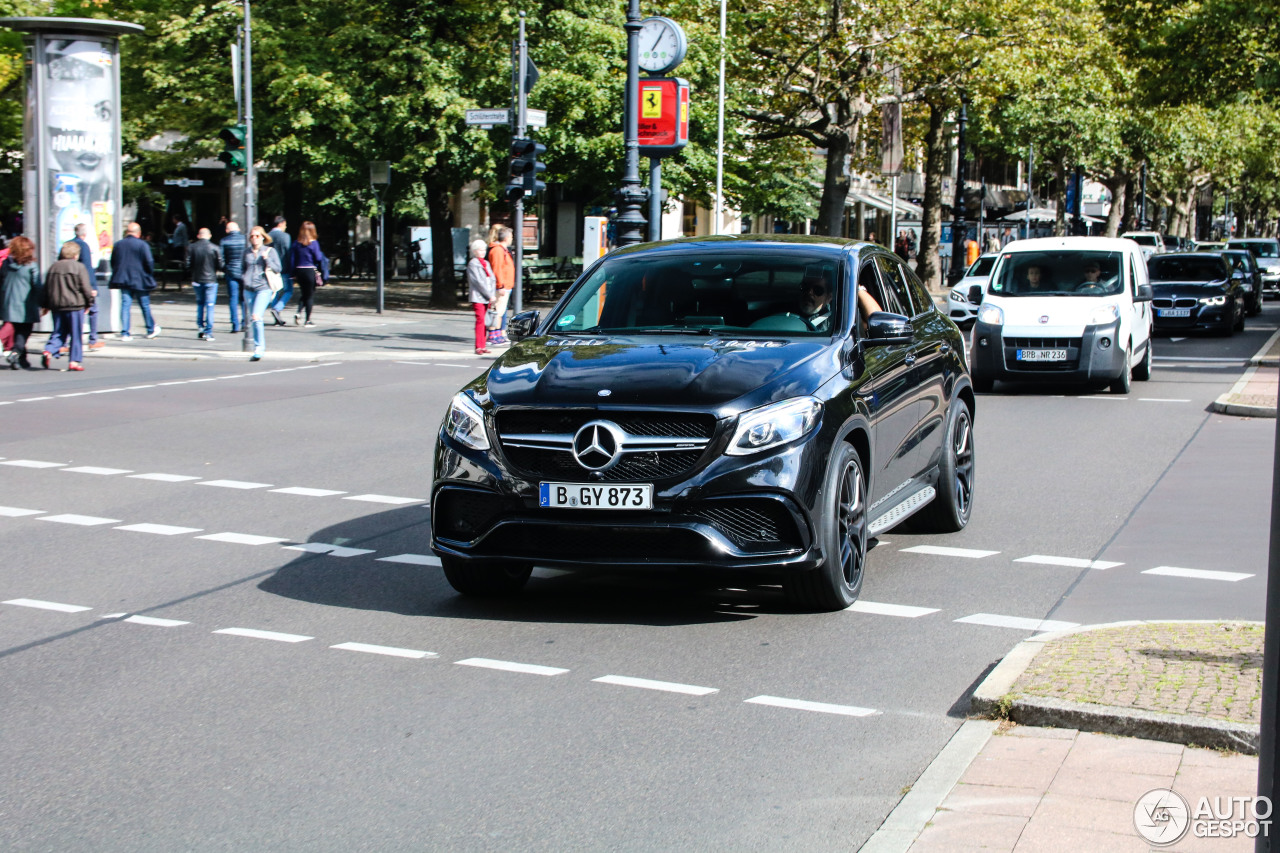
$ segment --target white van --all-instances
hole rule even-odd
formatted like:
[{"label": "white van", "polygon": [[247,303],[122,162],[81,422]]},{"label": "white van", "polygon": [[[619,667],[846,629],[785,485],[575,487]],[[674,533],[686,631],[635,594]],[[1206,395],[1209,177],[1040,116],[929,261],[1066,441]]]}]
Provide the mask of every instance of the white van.
[{"label": "white van", "polygon": [[997,380],[1016,382],[1075,382],[1108,384],[1113,393],[1128,393],[1131,379],[1149,380],[1151,368],[1151,288],[1140,246],[1132,240],[1097,237],[1064,237],[1013,241],[1002,250],[983,293],[973,332],[970,356],[972,382],[978,391],[989,391]]}]

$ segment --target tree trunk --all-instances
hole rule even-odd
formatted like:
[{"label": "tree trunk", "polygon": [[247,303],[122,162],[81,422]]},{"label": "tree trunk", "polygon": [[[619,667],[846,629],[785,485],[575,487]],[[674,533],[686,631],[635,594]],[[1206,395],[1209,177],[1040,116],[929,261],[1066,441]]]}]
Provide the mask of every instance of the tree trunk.
[{"label": "tree trunk", "polygon": [[1137,208],[1135,178],[1131,174],[1127,180],[1124,194],[1121,233],[1136,230],[1136,216]]},{"label": "tree trunk", "polygon": [[930,104],[929,124],[925,139],[926,152],[925,175],[925,191],[922,216],[922,231],[918,249],[916,271],[923,283],[930,289],[939,290],[943,288],[942,271],[938,253],[942,227],[942,180],[948,165],[947,142],[944,132],[946,111],[942,106]]},{"label": "tree trunk", "polygon": [[1112,195],[1112,199],[1107,219],[1105,236],[1114,238],[1118,235],[1123,211],[1126,201],[1126,191],[1129,179],[1127,173],[1122,169],[1116,169],[1112,176],[1105,184]]},{"label": "tree trunk", "polygon": [[1055,236],[1064,236],[1068,233],[1066,225],[1066,171],[1065,164],[1060,161],[1054,167],[1057,182],[1056,197],[1056,205]]},{"label": "tree trunk", "polygon": [[1197,201],[1199,193],[1199,184],[1193,183],[1186,193],[1183,202],[1184,219],[1185,227],[1182,233],[1178,235],[1189,238],[1195,238],[1196,226]]},{"label": "tree trunk", "polygon": [[455,309],[457,305],[457,282],[454,274],[452,229],[454,224],[453,212],[449,202],[448,190],[444,184],[427,175],[427,196],[433,260],[431,307],[439,309]]},{"label": "tree trunk", "polygon": [[[845,204],[850,188],[850,182],[846,161],[851,148],[851,131],[833,133],[827,137],[825,172],[817,222],[817,234],[829,236],[841,236],[844,217]],[[864,235],[856,235],[859,240]]]}]

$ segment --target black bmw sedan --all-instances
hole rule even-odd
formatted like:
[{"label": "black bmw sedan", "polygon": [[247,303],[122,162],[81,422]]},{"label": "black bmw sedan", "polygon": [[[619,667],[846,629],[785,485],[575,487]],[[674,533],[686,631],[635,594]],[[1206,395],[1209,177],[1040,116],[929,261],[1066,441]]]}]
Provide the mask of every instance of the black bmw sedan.
[{"label": "black bmw sedan", "polygon": [[882,246],[824,237],[746,235],[682,239],[618,249],[590,266],[550,312],[518,314],[507,331],[516,344],[452,400],[439,432],[432,497],[432,545],[453,588],[472,595],[511,594],[524,587],[533,566],[717,570],[778,577],[791,602],[805,609],[834,611],[855,602],[863,580],[868,539],[911,517],[923,530],[956,531],[967,525],[972,507],[975,464],[973,435],[974,401],[959,330],[935,305],[913,272]]},{"label": "black bmw sedan", "polygon": [[1240,274],[1234,273],[1230,260],[1215,251],[1189,253],[1170,253],[1153,256],[1148,262],[1149,279],[1153,292],[1153,329],[1158,332],[1205,330],[1227,335],[1244,328],[1247,307]]}]

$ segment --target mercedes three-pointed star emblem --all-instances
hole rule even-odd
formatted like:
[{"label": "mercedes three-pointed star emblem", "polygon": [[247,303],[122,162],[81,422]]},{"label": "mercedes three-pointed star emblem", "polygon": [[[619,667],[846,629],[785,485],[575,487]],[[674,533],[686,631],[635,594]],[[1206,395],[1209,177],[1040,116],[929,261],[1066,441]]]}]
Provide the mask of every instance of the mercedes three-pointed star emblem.
[{"label": "mercedes three-pointed star emblem", "polygon": [[616,464],[619,458],[624,435],[620,428],[608,421],[596,420],[583,425],[576,433],[573,440],[573,455],[582,467],[592,471],[604,471]]}]

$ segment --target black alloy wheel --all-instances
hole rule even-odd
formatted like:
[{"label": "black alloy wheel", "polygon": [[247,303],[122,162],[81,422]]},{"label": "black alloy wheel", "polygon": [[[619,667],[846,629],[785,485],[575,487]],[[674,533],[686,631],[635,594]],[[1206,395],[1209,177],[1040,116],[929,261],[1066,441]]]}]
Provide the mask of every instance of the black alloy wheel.
[{"label": "black alloy wheel", "polygon": [[966,527],[971,515],[976,467],[972,419],[967,404],[956,398],[952,408],[952,414],[939,467],[938,489],[939,493],[931,503],[918,513],[913,527],[924,531],[941,533],[956,532]]},{"label": "black alloy wheel", "polygon": [[1236,319],[1233,327],[1234,331],[1244,332],[1245,328],[1245,319],[1247,312],[1247,306],[1237,304],[1234,314]]},{"label": "black alloy wheel", "polygon": [[844,609],[856,601],[862,585],[867,551],[866,479],[861,461],[855,448],[846,442],[840,442],[834,450],[823,498],[822,563],[817,569],[785,575],[783,587],[789,601],[800,608],[816,611],[832,611]]},{"label": "black alloy wheel", "polygon": [[522,590],[531,575],[533,564],[524,562],[507,560],[489,560],[467,559],[451,556],[441,556],[441,562],[444,573],[450,585],[459,593],[482,597],[498,597],[514,595]]}]

